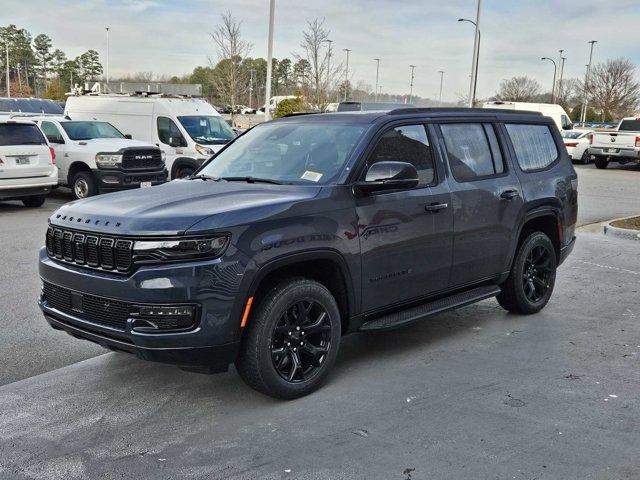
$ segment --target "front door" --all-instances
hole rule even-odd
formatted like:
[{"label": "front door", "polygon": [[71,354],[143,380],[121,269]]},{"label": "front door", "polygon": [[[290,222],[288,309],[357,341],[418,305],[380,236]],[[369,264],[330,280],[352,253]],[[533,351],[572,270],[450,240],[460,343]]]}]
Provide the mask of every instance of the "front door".
[{"label": "front door", "polygon": [[505,270],[513,236],[516,232],[523,204],[519,181],[513,169],[509,169],[504,157],[506,150],[500,146],[496,126],[490,122],[479,123],[442,123],[439,128],[443,145],[448,159],[449,172],[448,181],[451,190],[454,222],[453,261],[451,272],[451,287],[463,286],[494,277]]},{"label": "front door", "polygon": [[66,183],[67,181],[68,168],[69,164],[68,159],[65,155],[66,154],[65,141],[61,131],[55,123],[48,121],[41,121],[41,128],[51,146],[54,150],[56,155],[56,162],[58,170],[59,183]]},{"label": "front door", "polygon": [[158,116],[156,120],[157,134],[160,143],[159,147],[165,154],[165,163],[170,176],[172,177],[173,169],[173,163],[178,157],[182,157],[187,143],[179,128],[171,118]]},{"label": "front door", "polygon": [[452,244],[451,237],[452,217],[448,187],[438,179],[442,177],[435,161],[424,124],[395,126],[381,135],[367,162],[367,167],[376,162],[392,160],[412,163],[418,171],[420,182],[417,188],[400,191],[382,192],[357,198],[356,205],[362,262],[362,293],[363,310],[368,311],[419,298],[446,288],[448,284]]}]

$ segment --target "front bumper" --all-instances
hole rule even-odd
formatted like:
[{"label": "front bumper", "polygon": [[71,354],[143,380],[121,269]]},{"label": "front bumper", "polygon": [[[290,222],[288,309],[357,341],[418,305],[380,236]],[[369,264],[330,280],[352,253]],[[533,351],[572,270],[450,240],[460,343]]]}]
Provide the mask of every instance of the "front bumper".
[{"label": "front bumper", "polygon": [[105,192],[122,190],[126,189],[139,188],[142,182],[151,182],[151,185],[158,185],[167,182],[167,169],[148,171],[138,171],[132,172],[128,171],[100,169],[93,169],[93,173],[98,183],[98,188],[100,192]]},{"label": "front bumper", "polygon": [[640,150],[616,148],[614,147],[609,148],[589,147],[589,154],[597,156],[602,156],[609,157],[613,159],[620,158],[630,161],[640,162]]},{"label": "front bumper", "polygon": [[105,322],[83,317],[84,307],[78,310],[57,308],[42,295],[38,303],[48,323],[54,328],[63,330],[74,336],[97,343],[107,348],[132,353],[142,359],[174,364],[186,367],[204,367],[220,372],[234,361],[238,350],[240,337],[240,321],[244,297],[240,293],[240,284],[247,268],[247,261],[241,253],[230,246],[223,259],[156,266],[145,266],[128,275],[100,271],[58,262],[49,258],[44,248],[40,250],[39,267],[41,279],[45,282],[79,294],[135,304],[170,305],[187,303],[197,305],[196,323],[190,330],[171,330],[152,332],[140,332],[133,329],[133,319],[127,319],[125,327],[115,327]]}]

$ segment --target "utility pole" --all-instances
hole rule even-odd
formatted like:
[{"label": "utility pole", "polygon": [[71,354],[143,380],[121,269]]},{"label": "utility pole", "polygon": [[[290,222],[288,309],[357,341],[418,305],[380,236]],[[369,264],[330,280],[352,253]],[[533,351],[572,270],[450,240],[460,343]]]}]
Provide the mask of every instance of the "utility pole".
[{"label": "utility pole", "polygon": [[562,94],[562,89],[563,75],[564,65],[567,58],[568,57],[561,57],[560,75],[559,77],[557,95],[559,98]]},{"label": "utility pole", "polygon": [[346,48],[342,50],[346,52],[346,63],[345,76],[344,101],[346,102],[348,98],[348,92],[349,82],[348,78],[349,62],[349,54],[351,50]]},{"label": "utility pole", "polygon": [[375,91],[375,102],[379,101],[378,100],[378,88],[379,74],[379,70],[380,58],[374,58],[374,61],[376,61],[376,72]]},{"label": "utility pole", "polygon": [[106,57],[106,77],[107,89],[108,91],[109,75],[109,60],[110,62],[109,55],[110,55],[109,48],[109,35],[110,27],[105,27],[106,33],[107,54]]},{"label": "utility pole", "polygon": [[475,24],[474,47],[472,64],[471,79],[469,93],[469,107],[473,108],[475,104],[476,88],[477,78],[477,74],[479,51],[479,42],[480,20],[481,8],[482,0],[477,0],[477,10]]},{"label": "utility pole", "polygon": [[594,44],[597,43],[597,40],[592,40],[587,43],[590,43],[590,51],[589,62],[587,66],[584,88],[584,95],[582,111],[581,119],[581,123],[584,123],[586,119],[587,108],[588,102],[588,89],[591,71],[592,60],[593,54]]},{"label": "utility pole", "polygon": [[272,59],[273,61],[273,38],[274,24],[275,4],[275,0],[270,0],[269,24],[268,43],[267,73],[265,92],[265,121],[271,120],[271,116],[269,108],[271,93]]},{"label": "utility pole", "polygon": [[414,75],[415,65],[410,65],[411,71],[410,89],[409,98],[409,102],[407,103],[411,103],[412,94],[414,83]]},{"label": "utility pole", "polygon": [[250,77],[249,96],[249,107],[251,110],[252,106],[252,102],[253,82],[253,78],[255,70],[254,69],[250,69]]},{"label": "utility pole", "polygon": [[555,94],[556,76],[557,66],[556,62],[552,59],[548,57],[542,57],[541,60],[547,60],[552,62],[554,66],[553,80],[552,84],[551,99],[551,103],[555,103]]},{"label": "utility pole", "polygon": [[442,106],[442,97],[443,83],[443,79],[444,71],[440,70],[442,71],[439,71],[440,75],[440,80],[439,99],[439,106]]},{"label": "utility pole", "polygon": [[564,49],[560,49],[559,51],[558,64],[557,62],[558,68],[557,76],[558,80],[558,84],[556,88],[557,95],[555,96],[559,96],[560,86],[561,77],[560,72],[562,61]]},{"label": "utility pole", "polygon": [[6,93],[8,98],[11,98],[10,87],[10,80],[9,59],[9,51],[8,40],[5,45],[6,49]]}]

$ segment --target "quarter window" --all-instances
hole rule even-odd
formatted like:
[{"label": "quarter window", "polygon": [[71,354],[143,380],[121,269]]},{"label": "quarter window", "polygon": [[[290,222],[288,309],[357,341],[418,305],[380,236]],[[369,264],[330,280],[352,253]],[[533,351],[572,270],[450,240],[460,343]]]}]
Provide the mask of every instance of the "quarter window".
[{"label": "quarter window", "polygon": [[424,125],[402,125],[386,132],[378,142],[373,152],[368,166],[381,161],[399,161],[413,164],[418,173],[419,181],[419,185],[424,186],[432,184],[435,178],[433,157],[431,149]]},{"label": "quarter window", "polygon": [[460,182],[472,181],[476,179],[504,173],[504,164],[501,151],[492,125],[476,123],[456,123],[454,124],[444,124],[440,126],[445,143],[450,168],[455,179]]},{"label": "quarter window", "polygon": [[516,154],[517,161],[523,171],[531,171],[545,168],[554,163],[558,156],[558,151],[550,129],[547,125],[517,124],[505,124]]}]

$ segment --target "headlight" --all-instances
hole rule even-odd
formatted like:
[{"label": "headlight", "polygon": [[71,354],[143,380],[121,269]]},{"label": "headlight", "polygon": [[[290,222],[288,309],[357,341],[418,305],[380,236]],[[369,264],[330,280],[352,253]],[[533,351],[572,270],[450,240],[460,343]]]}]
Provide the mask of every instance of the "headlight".
[{"label": "headlight", "polygon": [[215,153],[213,149],[197,144],[195,146],[196,151],[202,155],[212,155]]},{"label": "headlight", "polygon": [[133,248],[133,253],[136,261],[142,263],[155,261],[168,261],[203,258],[217,258],[223,253],[229,242],[229,237],[225,235],[205,238],[192,238],[157,240],[143,240],[135,241]]},{"label": "headlight", "polygon": [[100,168],[114,168],[118,166],[122,163],[122,154],[97,154],[95,158],[97,166]]},{"label": "headlight", "polygon": [[161,150],[161,159],[164,163],[166,160],[166,154],[164,150]]}]

